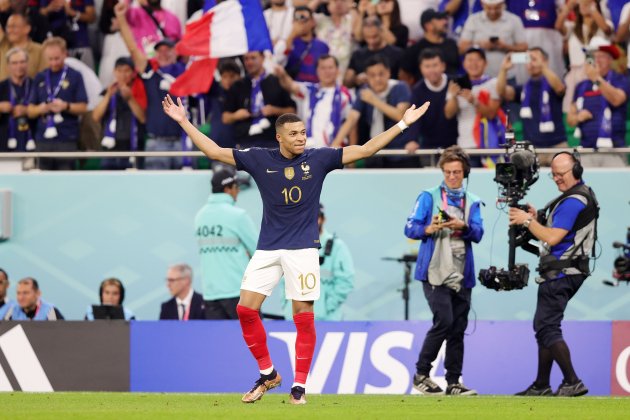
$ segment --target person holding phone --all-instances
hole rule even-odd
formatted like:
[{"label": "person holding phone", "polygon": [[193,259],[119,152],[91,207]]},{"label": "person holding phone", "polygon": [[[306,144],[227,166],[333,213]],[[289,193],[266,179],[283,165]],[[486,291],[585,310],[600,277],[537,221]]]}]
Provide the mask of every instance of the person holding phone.
[{"label": "person holding phone", "polygon": [[508,52],[523,52],[527,50],[528,46],[526,41],[523,23],[519,17],[505,10],[505,0],[482,0],[483,10],[470,16],[463,29],[458,46],[461,55],[474,45],[486,51],[487,57],[487,74],[491,76],[497,76],[503,59]]},{"label": "person holding phone", "polygon": [[[427,333],[420,351],[412,386],[423,395],[477,395],[476,391],[459,383],[462,374],[464,351],[464,335],[468,322],[472,289],[475,285],[475,273],[472,243],[479,243],[484,232],[480,209],[481,200],[464,187],[463,181],[469,177],[471,165],[468,156],[459,146],[451,146],[444,151],[438,163],[444,177],[440,185],[421,192],[408,219],[404,231],[406,237],[421,240],[414,279],[422,282],[423,291],[433,315],[433,325]],[[445,391],[430,378],[432,364],[446,339],[445,363],[447,387]]]},{"label": "person holding phone", "polygon": [[[526,53],[513,53],[506,55],[497,79],[497,91],[502,98],[508,101],[520,101],[519,115],[523,124],[524,139],[541,148],[564,148],[568,146],[562,113],[562,101],[565,91],[565,86],[561,78],[551,69],[547,52],[540,48],[532,48]],[[508,71],[517,65],[526,68],[529,78],[522,88],[515,88],[507,84]],[[551,164],[552,154],[538,154],[540,165],[548,166]]]}]

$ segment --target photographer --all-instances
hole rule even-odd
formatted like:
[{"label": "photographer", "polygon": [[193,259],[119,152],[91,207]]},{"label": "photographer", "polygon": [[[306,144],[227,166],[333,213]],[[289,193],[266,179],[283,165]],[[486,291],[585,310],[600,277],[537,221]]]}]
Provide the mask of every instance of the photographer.
[{"label": "photographer", "polygon": [[583,170],[578,155],[565,152],[560,152],[553,157],[551,165],[551,177],[562,194],[546,206],[542,213],[546,213],[546,217],[536,218],[537,212],[530,204],[527,212],[517,208],[509,208],[509,224],[520,225],[529,230],[532,235],[541,242],[539,272],[541,276],[537,281],[539,285],[534,323],[535,334],[538,345],[538,371],[536,381],[525,390],[516,394],[523,396],[549,396],[553,394],[549,382],[553,360],[557,363],[562,371],[564,378],[555,395],[562,396],[581,396],[589,391],[575,373],[571,360],[569,348],[562,335],[561,324],[568,301],[573,297],[589,274],[589,255],[593,248],[596,235],[596,222],[598,211],[598,205],[593,191],[583,183],[581,178]]},{"label": "photographer", "polygon": [[464,335],[468,322],[472,289],[475,285],[475,273],[472,249],[472,242],[478,243],[483,235],[483,224],[480,212],[480,199],[463,188],[463,180],[469,176],[470,164],[468,157],[459,146],[451,146],[444,151],[438,163],[444,174],[444,180],[439,186],[421,192],[405,227],[405,234],[408,238],[421,240],[414,279],[422,281],[424,293],[433,314],[433,324],[426,336],[420,353],[413,382],[414,388],[422,394],[429,395],[444,394],[443,390],[429,377],[430,371],[444,340],[446,340],[445,364],[447,385],[446,395],[476,395],[476,391],[467,388],[459,382],[462,371],[464,351]]}]

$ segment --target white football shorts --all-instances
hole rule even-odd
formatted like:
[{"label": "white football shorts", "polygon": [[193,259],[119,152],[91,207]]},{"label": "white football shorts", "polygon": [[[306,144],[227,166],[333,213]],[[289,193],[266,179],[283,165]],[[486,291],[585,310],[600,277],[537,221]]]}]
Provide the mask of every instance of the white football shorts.
[{"label": "white football shorts", "polygon": [[304,249],[290,250],[285,249],[275,250],[256,250],[247,267],[242,280],[241,289],[256,292],[267,296],[271,295],[273,290],[279,282],[283,275],[285,279],[285,291],[287,299],[302,301],[310,301],[317,300],[320,295],[320,277],[319,250],[315,248],[308,248]]}]

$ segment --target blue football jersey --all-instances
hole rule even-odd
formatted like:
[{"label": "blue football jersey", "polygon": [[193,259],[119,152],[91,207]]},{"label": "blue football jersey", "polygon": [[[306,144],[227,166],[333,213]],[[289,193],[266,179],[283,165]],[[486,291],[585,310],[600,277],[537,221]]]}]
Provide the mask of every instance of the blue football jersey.
[{"label": "blue football jersey", "polygon": [[264,250],[320,248],[319,233],[317,220],[318,216],[320,195],[325,177],[330,171],[343,168],[342,160],[343,150],[330,148],[307,149],[300,155],[291,160],[283,157],[278,149],[251,148],[243,150],[234,150],[233,155],[238,169],[247,171],[254,179],[259,189],[263,204],[263,216],[257,249]]}]

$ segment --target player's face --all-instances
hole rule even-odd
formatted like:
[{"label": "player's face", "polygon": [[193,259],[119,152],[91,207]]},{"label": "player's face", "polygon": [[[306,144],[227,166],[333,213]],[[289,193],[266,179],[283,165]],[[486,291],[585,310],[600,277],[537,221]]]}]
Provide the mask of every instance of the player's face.
[{"label": "player's face", "polygon": [[116,285],[110,284],[104,286],[101,297],[102,303],[105,305],[120,305],[120,290]]},{"label": "player's face", "polygon": [[17,300],[20,307],[26,310],[31,310],[36,307],[39,296],[39,292],[35,290],[32,284],[28,283],[24,283],[22,284],[18,284],[17,289]]},{"label": "player's face", "polygon": [[65,59],[67,55],[66,51],[60,47],[56,45],[49,45],[44,52],[48,66],[52,72],[56,72],[60,71],[64,65]]},{"label": "player's face", "polygon": [[285,123],[277,132],[276,137],[280,145],[281,151],[285,157],[293,157],[301,154],[304,152],[306,143],[306,131],[304,123],[300,121],[301,122]]},{"label": "player's face", "polygon": [[433,57],[435,58],[421,60],[420,69],[423,78],[432,84],[436,85],[440,83],[442,79],[442,75],[445,70],[445,65],[443,61],[438,57]]},{"label": "player's face", "polygon": [[333,58],[329,58],[319,61],[317,68],[317,74],[321,85],[326,86],[331,86],[335,84],[338,74],[338,68]]},{"label": "player's face", "polygon": [[448,188],[455,189],[461,188],[463,183],[464,175],[464,168],[462,162],[458,161],[451,161],[453,162],[448,162],[443,165],[442,168],[445,183]]}]

